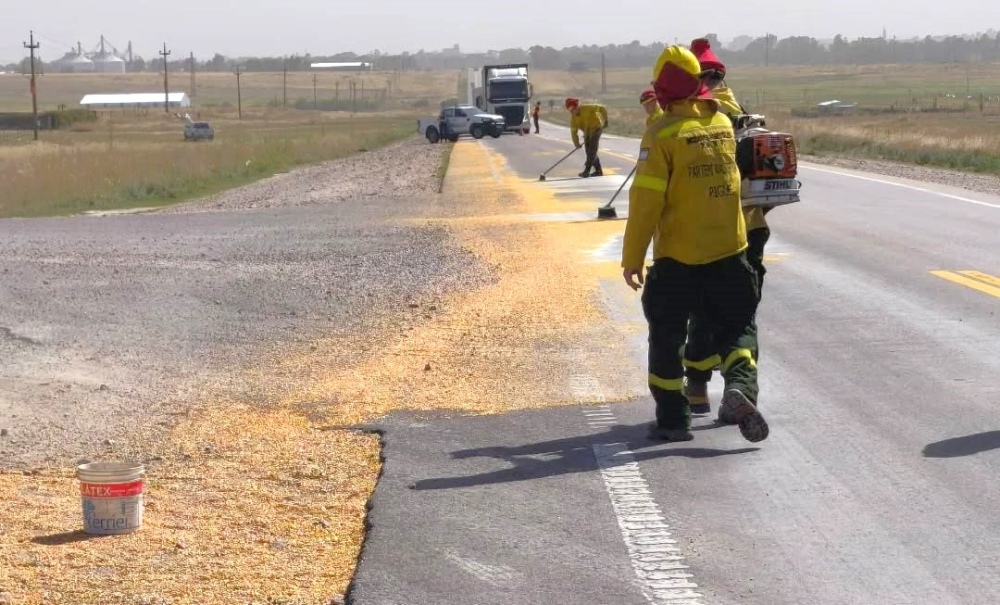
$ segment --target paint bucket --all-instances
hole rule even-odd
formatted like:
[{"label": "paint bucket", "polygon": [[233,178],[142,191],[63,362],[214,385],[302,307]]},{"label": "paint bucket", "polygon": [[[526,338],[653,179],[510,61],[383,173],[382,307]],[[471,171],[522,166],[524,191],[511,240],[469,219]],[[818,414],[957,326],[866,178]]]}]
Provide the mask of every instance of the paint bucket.
[{"label": "paint bucket", "polygon": [[98,535],[128,534],[137,530],[142,526],[145,469],[143,465],[123,463],[91,463],[78,466],[76,475],[80,483],[84,528],[84,533]]}]

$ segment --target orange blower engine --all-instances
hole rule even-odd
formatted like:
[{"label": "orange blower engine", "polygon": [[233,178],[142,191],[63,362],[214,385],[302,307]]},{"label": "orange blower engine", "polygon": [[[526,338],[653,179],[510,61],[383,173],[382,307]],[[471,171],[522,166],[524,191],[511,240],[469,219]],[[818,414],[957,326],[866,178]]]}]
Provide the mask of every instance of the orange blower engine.
[{"label": "orange blower engine", "polygon": [[737,149],[737,161],[741,177],[741,197],[743,206],[754,206],[771,207],[800,201],[801,182],[797,180],[797,157],[794,137],[790,134],[770,131],[765,128],[765,116],[757,114],[738,115],[733,119]]}]

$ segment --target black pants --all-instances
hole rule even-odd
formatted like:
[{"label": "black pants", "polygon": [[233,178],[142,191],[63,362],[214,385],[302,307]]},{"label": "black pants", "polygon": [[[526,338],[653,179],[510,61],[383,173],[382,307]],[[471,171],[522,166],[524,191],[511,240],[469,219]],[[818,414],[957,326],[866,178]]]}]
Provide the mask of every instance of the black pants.
[{"label": "black pants", "polygon": [[715,347],[722,359],[722,372],[727,389],[736,388],[752,401],[756,401],[758,389],[755,357],[756,343],[755,315],[759,296],[757,277],[744,252],[706,265],[685,265],[671,259],[658,259],[648,271],[642,297],[643,310],[649,327],[649,387],[656,404],[657,425],[666,429],[690,428],[690,406],[683,389],[682,349],[687,338],[688,317],[698,309],[713,327]]},{"label": "black pants", "polygon": [[591,132],[586,132],[584,136],[584,147],[586,155],[585,173],[589,173],[593,167],[594,172],[603,172],[600,160],[598,154],[600,140],[602,133],[602,128]]},{"label": "black pants", "polygon": [[535,129],[535,133],[539,133],[539,118],[536,114],[536,116],[533,116],[533,121]]},{"label": "black pants", "polygon": [[[710,382],[713,369],[721,364],[722,360],[714,345],[713,328],[699,309],[689,316],[686,344],[684,350],[683,363],[688,381],[705,383]],[[747,235],[748,245],[746,253],[748,262],[755,272],[757,277],[759,303],[766,269],[763,263],[764,249],[771,233],[767,227],[750,230]],[[754,361],[759,360],[759,335],[753,353]]]}]

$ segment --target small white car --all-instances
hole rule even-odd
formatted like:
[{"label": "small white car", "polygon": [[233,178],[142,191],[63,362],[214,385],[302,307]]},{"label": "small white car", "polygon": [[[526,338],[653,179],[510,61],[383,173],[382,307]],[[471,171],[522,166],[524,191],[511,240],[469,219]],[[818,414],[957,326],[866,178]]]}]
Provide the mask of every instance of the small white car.
[{"label": "small white car", "polygon": [[211,125],[206,122],[193,122],[185,125],[184,134],[184,138],[186,141],[207,140],[214,140],[214,130]]}]

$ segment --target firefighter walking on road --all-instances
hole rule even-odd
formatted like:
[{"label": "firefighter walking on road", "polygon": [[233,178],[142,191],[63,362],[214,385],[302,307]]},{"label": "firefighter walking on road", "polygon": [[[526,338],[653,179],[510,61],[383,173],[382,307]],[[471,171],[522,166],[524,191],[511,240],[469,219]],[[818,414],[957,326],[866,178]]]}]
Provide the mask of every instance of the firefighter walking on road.
[{"label": "firefighter walking on road", "polygon": [[[688,339],[685,346],[684,363],[687,382],[685,388],[693,413],[710,413],[711,403],[708,394],[708,384],[711,380],[713,369],[721,363],[720,356],[716,353],[713,340],[712,327],[701,313],[697,311],[690,316],[688,328]],[[726,68],[711,48],[709,40],[702,38],[693,41],[690,48],[699,61],[702,81],[712,92],[713,98],[719,101],[722,111],[731,118],[746,113],[729,88],[725,84]],[[766,209],[755,206],[743,208],[748,240],[747,259],[758,276],[758,290],[762,290],[763,280],[766,270],[763,263],[764,249],[770,235],[769,227],[765,219]],[[754,350],[754,359],[759,361],[759,341]]]},{"label": "firefighter walking on road", "polygon": [[[568,98],[565,103],[566,109],[571,112],[570,128],[573,144],[578,150],[582,145],[585,149],[586,155],[585,170],[578,175],[583,178],[591,176],[603,176],[603,171],[598,153],[600,140],[603,131],[608,125],[608,114],[606,108],[599,104],[580,104],[579,100],[574,98]],[[583,130],[585,142],[581,145],[578,132]]]},{"label": "firefighter walking on road", "polygon": [[[641,143],[635,178],[630,189],[630,205],[622,251],[623,278],[633,290],[642,289],[642,305],[649,328],[648,386],[655,401],[654,436],[671,441],[691,441],[689,401],[684,394],[682,355],[689,315],[698,308],[715,327],[716,347],[723,358],[721,368],[726,385],[719,416],[738,425],[744,438],[754,443],[768,437],[768,424],[755,406],[758,390],[755,351],[755,315],[758,299],[758,280],[746,257],[746,230],[741,205],[739,172],[735,155],[733,126],[700,78],[701,67],[691,50],[677,45],[665,48],[653,69],[654,92],[665,115],[647,130]],[[646,254],[652,241],[654,263],[643,276]]]}]

